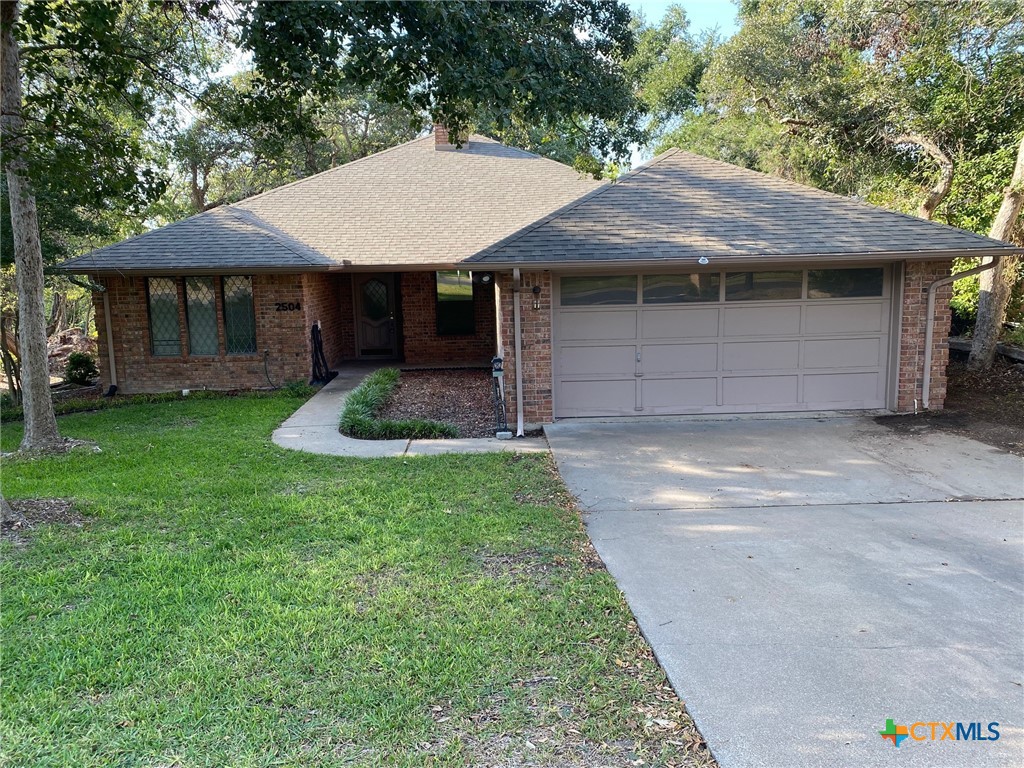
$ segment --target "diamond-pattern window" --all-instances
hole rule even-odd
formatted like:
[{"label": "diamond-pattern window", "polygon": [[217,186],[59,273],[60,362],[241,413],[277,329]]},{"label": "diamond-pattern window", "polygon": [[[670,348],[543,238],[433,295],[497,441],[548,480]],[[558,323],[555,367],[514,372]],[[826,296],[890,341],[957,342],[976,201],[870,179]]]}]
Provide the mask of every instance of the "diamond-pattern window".
[{"label": "diamond-pattern window", "polygon": [[251,276],[225,276],[223,280],[223,306],[227,355],[236,355],[255,354],[257,350],[252,280]]},{"label": "diamond-pattern window", "polygon": [[190,355],[214,356],[218,354],[218,334],[216,313],[214,279],[210,277],[187,277],[186,282],[186,305]]},{"label": "diamond-pattern window", "polygon": [[180,356],[181,346],[179,316],[179,304],[176,279],[170,278],[149,278],[147,282],[151,344],[151,351],[154,356]]},{"label": "diamond-pattern window", "polygon": [[371,320],[383,320],[388,314],[388,289],[386,284],[376,278],[366,281],[363,285],[363,315]]}]

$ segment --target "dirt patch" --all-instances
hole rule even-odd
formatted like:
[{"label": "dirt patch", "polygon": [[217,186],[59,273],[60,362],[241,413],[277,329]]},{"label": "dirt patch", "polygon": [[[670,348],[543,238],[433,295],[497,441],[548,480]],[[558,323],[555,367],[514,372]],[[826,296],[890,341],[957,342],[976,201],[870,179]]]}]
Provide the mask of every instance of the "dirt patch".
[{"label": "dirt patch", "polygon": [[383,419],[425,419],[450,424],[456,427],[460,438],[494,437],[495,429],[492,375],[489,370],[473,369],[443,369],[439,370],[412,370],[402,371],[396,390],[379,415]]},{"label": "dirt patch", "polygon": [[16,545],[20,546],[26,543],[32,530],[40,525],[57,524],[79,528],[84,525],[85,519],[75,510],[72,500],[57,498],[45,498],[41,499],[13,499],[8,501],[17,519],[10,520],[4,519],[0,525],[0,540],[10,541]]},{"label": "dirt patch", "polygon": [[951,358],[947,372],[947,395],[944,410],[923,412],[917,415],[898,415],[877,417],[876,421],[898,432],[906,434],[921,434],[932,430],[961,435],[1018,455],[1024,455],[1024,366],[998,357],[991,370],[979,372],[967,371],[966,354],[951,350]]}]

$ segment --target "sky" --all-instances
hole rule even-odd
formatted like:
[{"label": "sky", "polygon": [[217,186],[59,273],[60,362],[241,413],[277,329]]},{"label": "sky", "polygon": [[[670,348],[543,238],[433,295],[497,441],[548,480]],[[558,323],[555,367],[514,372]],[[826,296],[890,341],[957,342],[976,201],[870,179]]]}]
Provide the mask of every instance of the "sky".
[{"label": "sky", "polygon": [[730,37],[738,28],[736,21],[736,5],[730,0],[627,0],[630,7],[634,12],[642,10],[648,23],[655,23],[661,19],[667,7],[674,4],[683,6],[691,23],[690,33],[698,34],[705,30],[711,30],[717,27],[722,37]]}]

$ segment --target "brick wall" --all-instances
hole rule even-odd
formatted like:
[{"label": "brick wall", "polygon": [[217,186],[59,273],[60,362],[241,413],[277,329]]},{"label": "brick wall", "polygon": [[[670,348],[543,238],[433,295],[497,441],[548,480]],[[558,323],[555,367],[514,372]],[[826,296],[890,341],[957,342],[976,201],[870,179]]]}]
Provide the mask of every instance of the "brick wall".
[{"label": "brick wall", "polygon": [[[521,295],[521,308],[523,391],[523,414],[526,424],[550,423],[553,419],[552,380],[552,278],[550,272],[521,272],[523,288]],[[500,335],[503,345],[507,421],[514,427],[516,420],[516,367],[519,363],[515,357],[514,303],[516,299],[511,272],[497,275],[501,330]],[[533,286],[540,286],[540,295],[533,294]],[[539,304],[539,309],[533,309],[535,298]]]},{"label": "brick wall", "polygon": [[[268,350],[269,374],[276,385],[287,381],[308,379],[311,367],[306,316],[308,302],[302,275],[254,275],[253,282],[257,351],[256,355],[226,355],[223,322],[218,323],[219,353],[211,356],[189,356],[182,281],[178,280],[182,356],[154,357],[151,353],[145,277],[104,277],[93,279],[107,288],[111,309],[115,359],[120,391],[124,393],[169,391],[181,389],[224,389],[269,387],[264,371],[263,351]],[[99,365],[104,389],[110,384],[103,294],[97,291],[94,295],[97,328],[99,332]],[[300,304],[302,310],[276,311],[277,302]],[[216,306],[218,320],[223,317],[220,283],[217,279]]]},{"label": "brick wall", "polygon": [[320,321],[325,356],[329,366],[336,367],[341,361],[355,358],[354,319],[352,307],[352,285],[350,276],[324,273],[305,273],[303,278],[304,306],[307,336],[314,322]]},{"label": "brick wall", "polygon": [[[913,411],[915,398],[921,408],[924,362],[924,350],[928,287],[933,281],[951,274],[951,262],[947,261],[907,262],[904,266],[904,285],[899,345],[899,367],[896,410],[900,412]],[[930,386],[929,408],[942,409],[946,391],[946,370],[949,356],[948,337],[951,319],[950,301],[952,286],[947,284],[937,291],[935,305],[936,309],[933,332],[932,372]]]},{"label": "brick wall", "polygon": [[470,336],[438,336],[437,329],[435,272],[410,272],[399,275],[399,289],[401,300],[403,358],[407,364],[477,364],[488,365],[495,352],[495,328],[496,322],[493,285],[473,284],[476,333]]}]

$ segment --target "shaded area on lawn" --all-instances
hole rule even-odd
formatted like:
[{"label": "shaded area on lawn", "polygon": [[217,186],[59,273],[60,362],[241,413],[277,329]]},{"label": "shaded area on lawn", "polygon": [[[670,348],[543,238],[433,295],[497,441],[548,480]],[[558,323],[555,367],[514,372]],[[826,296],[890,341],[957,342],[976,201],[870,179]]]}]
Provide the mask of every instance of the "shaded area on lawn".
[{"label": "shaded area on lawn", "polygon": [[[302,401],[284,396],[179,401],[61,417],[64,434],[96,441],[104,452],[79,451],[47,459],[15,457],[4,462],[4,491],[10,498],[72,499],[85,525],[37,524],[21,548],[2,541],[2,737],[7,761],[32,766],[345,764],[402,766],[483,764],[511,766],[714,765],[582,530],[580,520],[548,457],[495,454],[363,461],[290,452],[272,445],[268,435]],[[2,434],[4,448],[16,446],[21,428],[15,424]]]},{"label": "shaded area on lawn", "polygon": [[961,435],[1018,455],[1024,455],[1024,367],[998,356],[991,370],[977,372],[969,371],[966,366],[967,354],[951,350],[951,358],[947,371],[947,394],[944,410],[928,411],[913,415],[879,416],[875,421],[903,433],[919,433],[935,430]]}]

